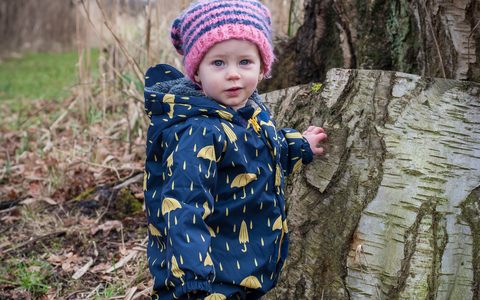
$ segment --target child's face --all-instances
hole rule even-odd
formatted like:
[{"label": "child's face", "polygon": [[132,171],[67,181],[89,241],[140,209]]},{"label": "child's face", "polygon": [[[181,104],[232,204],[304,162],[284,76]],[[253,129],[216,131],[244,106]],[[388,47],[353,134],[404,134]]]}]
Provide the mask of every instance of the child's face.
[{"label": "child's face", "polygon": [[208,50],[204,56],[194,77],[196,81],[201,83],[204,93],[219,103],[237,110],[245,106],[249,96],[255,91],[258,83],[263,77],[263,69],[259,52],[257,46],[249,41],[231,39],[216,44]]}]

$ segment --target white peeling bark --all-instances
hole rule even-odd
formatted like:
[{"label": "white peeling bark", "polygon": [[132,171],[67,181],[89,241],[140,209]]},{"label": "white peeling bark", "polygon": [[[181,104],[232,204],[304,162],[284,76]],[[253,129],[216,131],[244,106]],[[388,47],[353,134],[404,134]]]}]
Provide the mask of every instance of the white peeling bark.
[{"label": "white peeling bark", "polygon": [[[395,72],[332,69],[328,72],[326,81],[318,95],[308,85],[267,94],[263,97],[275,112],[279,126],[291,126],[303,131],[310,124],[324,127],[329,135],[325,154],[303,169],[289,182],[287,206],[291,240],[290,255],[278,288],[268,295],[267,299],[376,299],[376,284],[382,299],[479,299],[480,238],[480,85],[475,83],[429,78]],[[353,261],[355,250],[361,243],[375,279],[375,285],[362,256],[362,268]]]}]

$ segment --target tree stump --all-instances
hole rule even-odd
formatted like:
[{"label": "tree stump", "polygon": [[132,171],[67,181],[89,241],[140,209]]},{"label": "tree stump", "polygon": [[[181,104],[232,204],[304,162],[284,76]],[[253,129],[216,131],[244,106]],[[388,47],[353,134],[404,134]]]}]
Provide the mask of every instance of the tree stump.
[{"label": "tree stump", "polygon": [[318,92],[310,85],[298,86],[262,95],[274,114],[279,128],[291,127],[303,132],[309,125],[323,126],[328,135],[324,155],[316,156],[312,164],[302,167],[286,184],[288,222],[291,240],[289,255],[278,287],[266,295],[267,299],[480,299],[480,85],[476,83],[425,77],[396,72],[361,70],[332,69],[327,74],[326,81]]}]

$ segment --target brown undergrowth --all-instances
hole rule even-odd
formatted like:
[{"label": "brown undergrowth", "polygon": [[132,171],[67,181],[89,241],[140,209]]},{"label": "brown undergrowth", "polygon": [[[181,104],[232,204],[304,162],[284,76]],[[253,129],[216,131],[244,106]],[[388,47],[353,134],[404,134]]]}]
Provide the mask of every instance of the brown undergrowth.
[{"label": "brown undergrowth", "polygon": [[[136,1],[144,6],[134,10],[119,0],[72,0],[77,30],[75,35],[79,59],[76,69],[76,84],[62,92],[60,86],[58,98],[52,99],[24,99],[20,96],[0,103],[0,299],[148,299],[153,285],[146,258],[147,223],[143,208],[143,177],[146,133],[149,122],[143,111],[143,75],[149,66],[156,63],[168,63],[181,69],[181,58],[177,55],[167,38],[169,24],[182,10],[178,2],[162,0],[144,2]],[[91,61],[92,35],[101,50],[99,61]],[[90,67],[96,63],[99,75],[92,74]],[[284,3],[280,8],[290,7]],[[277,9],[279,14],[285,10]]]},{"label": "brown undergrowth", "polygon": [[143,195],[142,181],[143,177],[144,137],[140,116],[134,123],[128,121],[136,100],[132,99],[117,103],[116,107],[107,106],[106,117],[102,117],[93,103],[89,109],[91,117],[86,119],[76,110],[69,111],[60,121],[62,108],[66,111],[79,95],[74,95],[51,105],[45,100],[32,101],[29,114],[11,110],[7,101],[0,106],[2,112],[0,153],[0,299],[102,299],[117,296],[128,299],[146,299],[152,284],[146,261],[146,217],[142,211]]}]

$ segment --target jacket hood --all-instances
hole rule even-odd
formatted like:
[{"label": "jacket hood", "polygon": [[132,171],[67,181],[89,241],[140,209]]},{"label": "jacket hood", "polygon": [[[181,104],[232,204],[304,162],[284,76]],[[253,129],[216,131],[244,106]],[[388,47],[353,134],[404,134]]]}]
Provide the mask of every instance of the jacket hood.
[{"label": "jacket hood", "polygon": [[145,110],[150,119],[154,115],[163,115],[166,128],[176,123],[185,121],[185,119],[201,115],[213,116],[221,118],[245,127],[248,121],[259,107],[264,113],[262,117],[267,121],[270,117],[270,113],[259,97],[257,90],[250,96],[246,106],[236,111],[218,103],[203,93],[198,86],[176,69],[169,65],[159,64],[149,69],[146,74],[144,95],[145,99]]}]

